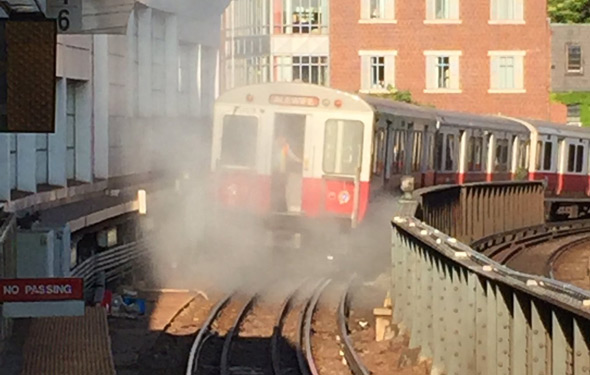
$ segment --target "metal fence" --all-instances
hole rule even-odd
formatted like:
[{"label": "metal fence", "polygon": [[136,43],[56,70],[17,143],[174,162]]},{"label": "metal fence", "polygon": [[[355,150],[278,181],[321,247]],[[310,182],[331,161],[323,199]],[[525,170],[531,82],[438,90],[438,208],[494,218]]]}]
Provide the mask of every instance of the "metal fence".
[{"label": "metal fence", "polygon": [[[395,301],[393,319],[410,338],[410,347],[421,349],[421,356],[432,359],[433,374],[463,375],[468,374],[526,374],[537,375],[590,374],[590,293],[565,283],[541,277],[516,272],[493,261],[452,237],[414,217],[397,217],[393,220],[392,251],[392,295]],[[518,189],[513,194],[503,186],[498,192],[498,185],[480,186],[465,194],[474,197],[471,202],[481,202],[482,197],[493,197],[487,201],[509,199],[497,197],[503,194],[513,195],[509,200],[518,207],[536,210],[537,202],[533,202],[537,189]],[[524,218],[508,221],[505,215],[497,215],[506,222],[502,228],[525,224]],[[462,228],[445,222],[444,227],[471,238]],[[454,202],[463,200],[461,190],[455,187],[447,191],[454,193]],[[427,217],[439,223],[431,210]],[[493,231],[502,231],[499,227],[494,227]],[[513,208],[513,215],[520,215]]]},{"label": "metal fence", "polygon": [[[12,215],[7,215],[4,217],[0,217],[0,278],[12,278],[16,276],[16,218]],[[0,303],[0,342],[10,336],[12,325],[12,321],[2,317],[2,306]],[[4,213],[0,212],[0,216]]]},{"label": "metal fence", "polygon": [[543,224],[545,220],[544,205],[544,184],[540,182],[507,182],[479,183],[445,186],[423,190],[421,196],[421,207],[418,216],[425,222],[465,243],[470,243],[483,237],[498,233],[520,228]]},{"label": "metal fence", "polygon": [[72,271],[72,277],[79,277],[84,279],[84,286],[86,291],[89,291],[95,284],[99,275],[104,272],[106,281],[112,281],[130,271],[136,264],[147,261],[147,249],[145,240],[141,240],[113,248],[107,250],[93,255],[75,267]]}]

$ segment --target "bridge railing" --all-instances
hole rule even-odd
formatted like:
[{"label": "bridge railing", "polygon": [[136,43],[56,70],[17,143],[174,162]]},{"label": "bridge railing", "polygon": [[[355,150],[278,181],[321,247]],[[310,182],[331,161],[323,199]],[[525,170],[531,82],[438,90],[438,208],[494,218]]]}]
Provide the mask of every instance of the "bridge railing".
[{"label": "bridge railing", "polygon": [[[400,332],[409,334],[411,348],[421,348],[421,357],[432,358],[433,374],[586,374],[590,372],[590,293],[568,284],[538,276],[519,273],[497,263],[450,236],[412,216],[394,218],[392,222],[392,296],[394,300],[393,322],[399,324]],[[520,197],[528,207],[537,207],[529,192],[520,190]],[[478,192],[473,194],[485,197],[495,196],[481,183]],[[511,225],[526,225],[530,223],[517,218]],[[449,190],[458,196],[454,201],[461,200],[461,189]],[[443,227],[465,234],[450,223]],[[497,193],[497,185],[490,185],[489,189]]]},{"label": "bridge railing", "polygon": [[443,186],[422,190],[420,196],[421,202],[420,209],[417,216],[425,222],[465,243],[470,243],[483,237],[515,229],[539,225],[545,223],[544,204],[544,187],[543,182],[514,181],[514,182],[474,183],[470,184]]}]

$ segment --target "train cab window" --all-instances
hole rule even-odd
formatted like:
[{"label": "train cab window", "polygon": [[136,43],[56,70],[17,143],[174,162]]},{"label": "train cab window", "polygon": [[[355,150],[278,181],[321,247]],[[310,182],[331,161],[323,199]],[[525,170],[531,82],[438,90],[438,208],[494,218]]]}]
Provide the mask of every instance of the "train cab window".
[{"label": "train cab window", "polygon": [[575,145],[569,144],[568,157],[567,171],[575,173],[581,173],[583,169],[584,149],[583,145]]},{"label": "train cab window", "polygon": [[507,139],[498,139],[496,143],[495,167],[495,171],[504,172],[508,170],[508,157],[509,143]]},{"label": "train cab window", "polygon": [[469,158],[468,165],[468,171],[481,171],[483,167],[483,137],[470,137],[468,147],[469,147],[468,154]]},{"label": "train cab window", "polygon": [[455,163],[455,136],[452,134],[448,134],[447,137],[446,149],[445,166],[445,170],[450,171],[448,170],[453,170]]},{"label": "train cab window", "polygon": [[325,128],[324,155],[323,162],[323,168],[325,173],[347,175],[355,175],[358,168],[361,162],[363,135],[363,123],[359,121],[343,120],[327,120]]},{"label": "train cab window", "polygon": [[230,166],[253,167],[256,163],[256,151],[258,127],[258,120],[255,116],[232,115],[226,115],[223,120],[223,130],[221,144],[221,154],[220,161],[222,165]]}]

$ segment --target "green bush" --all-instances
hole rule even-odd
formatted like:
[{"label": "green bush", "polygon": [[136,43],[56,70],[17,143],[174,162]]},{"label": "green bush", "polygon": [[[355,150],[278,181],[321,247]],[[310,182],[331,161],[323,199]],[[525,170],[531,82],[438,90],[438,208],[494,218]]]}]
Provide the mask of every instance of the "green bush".
[{"label": "green bush", "polygon": [[552,101],[561,103],[566,105],[571,104],[580,104],[580,111],[581,121],[584,126],[590,126],[590,92],[566,92],[564,93],[551,93],[551,99]]}]

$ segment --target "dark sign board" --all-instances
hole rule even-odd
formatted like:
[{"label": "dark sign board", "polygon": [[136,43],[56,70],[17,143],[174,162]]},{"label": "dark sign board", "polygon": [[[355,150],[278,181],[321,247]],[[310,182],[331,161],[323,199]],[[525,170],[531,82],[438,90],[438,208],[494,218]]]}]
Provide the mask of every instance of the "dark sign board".
[{"label": "dark sign board", "polygon": [[55,114],[57,26],[55,20],[0,20],[0,133],[53,133],[55,129]]}]

